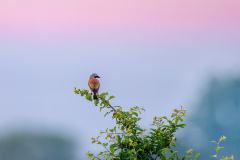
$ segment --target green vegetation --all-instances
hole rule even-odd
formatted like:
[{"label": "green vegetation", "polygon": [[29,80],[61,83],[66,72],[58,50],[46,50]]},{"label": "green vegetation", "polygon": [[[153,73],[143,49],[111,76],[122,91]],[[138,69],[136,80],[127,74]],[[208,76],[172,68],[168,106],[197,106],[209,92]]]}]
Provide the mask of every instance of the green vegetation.
[{"label": "green vegetation", "polygon": [[181,132],[181,139],[179,136],[176,146],[176,150],[178,150],[180,155],[184,156],[184,152],[190,148],[194,148],[194,151],[197,151],[201,153],[200,159],[207,160],[210,155],[214,155],[215,151],[213,150],[214,144],[209,143],[210,141],[215,140],[217,141],[223,135],[227,137],[227,143],[222,142],[225,148],[218,153],[218,159],[222,158],[222,156],[234,154],[235,159],[240,160],[240,127],[239,123],[240,119],[239,113],[240,109],[240,77],[225,76],[223,77],[216,77],[208,80],[208,83],[202,85],[201,89],[196,93],[196,97],[194,101],[192,101],[191,106],[193,112],[189,114],[188,110],[184,121],[187,126]]},{"label": "green vegetation", "polygon": [[75,147],[74,142],[70,139],[60,134],[54,133],[56,134],[48,133],[40,133],[29,131],[25,130],[27,131],[17,131],[11,132],[0,138],[0,159],[3,160],[73,160],[74,158],[74,151]]},{"label": "green vegetation", "polygon": [[[221,148],[224,149],[224,147],[220,147],[219,144],[221,141],[225,141],[226,139],[225,135],[224,137],[223,135],[219,140],[218,142],[214,141],[211,141],[212,143],[216,143],[217,144],[217,148],[215,148],[216,152],[216,155],[210,156],[217,159],[215,160],[217,160],[218,155],[217,157],[218,152]],[[224,157],[220,160],[234,160],[233,154],[230,158],[226,157]]]},{"label": "green vegetation", "polygon": [[[165,160],[183,160],[187,158],[190,158],[194,160],[201,154],[198,152],[195,156],[192,149],[185,151],[189,154],[181,158],[179,157],[178,152],[173,150],[173,148],[177,139],[174,134],[177,130],[186,126],[185,124],[181,123],[186,112],[182,107],[179,110],[175,109],[170,118],[165,117],[154,117],[151,126],[154,126],[148,131],[145,129],[138,125],[138,122],[142,119],[138,116],[143,111],[145,111],[143,107],[137,107],[130,108],[130,111],[123,111],[121,106],[112,106],[109,101],[115,97],[110,95],[107,99],[108,93],[105,93],[98,94],[98,100],[93,101],[96,106],[100,105],[100,112],[104,109],[108,109],[105,115],[112,114],[112,118],[115,120],[116,126],[111,129],[107,129],[103,131],[100,131],[100,135],[104,135],[107,142],[102,142],[99,140],[99,136],[96,138],[92,138],[92,142],[102,146],[105,149],[97,155],[95,155],[89,151],[85,154],[90,158],[95,159],[101,160],[99,159],[123,160],[127,159],[132,160],[147,160],[151,159],[154,160],[158,159]],[[75,88],[75,94],[79,94],[84,97],[88,100],[93,102],[92,97],[88,90],[81,90]],[[223,136],[217,144],[216,152],[220,149],[219,142],[227,138]],[[232,157],[228,158],[227,157],[222,159],[223,160],[233,159],[233,155]],[[213,157],[217,159],[217,153]]]}]

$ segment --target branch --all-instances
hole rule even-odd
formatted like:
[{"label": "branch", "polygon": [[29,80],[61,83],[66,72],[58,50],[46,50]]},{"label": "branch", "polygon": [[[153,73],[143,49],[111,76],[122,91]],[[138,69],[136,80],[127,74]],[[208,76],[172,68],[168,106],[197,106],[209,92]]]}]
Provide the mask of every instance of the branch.
[{"label": "branch", "polygon": [[100,141],[96,140],[96,142],[100,142],[100,143],[107,151],[107,152],[111,153],[111,151],[107,149],[107,147],[103,145]]},{"label": "branch", "polygon": [[95,156],[93,155],[95,154],[90,153],[90,152],[89,150],[86,154],[86,155],[91,156],[92,156],[97,159],[100,160],[101,160],[101,159]]},{"label": "branch", "polygon": [[114,133],[104,132],[100,132],[103,133],[112,134],[110,135],[114,134],[128,134],[126,133]]},{"label": "branch", "polygon": [[93,157],[99,160],[101,160],[101,159],[95,156]]},{"label": "branch", "polygon": [[112,134],[128,134],[126,133],[109,133]]},{"label": "branch", "polygon": [[111,153],[107,148],[107,147],[102,144],[101,144],[107,151],[107,152]]},{"label": "branch", "polygon": [[109,107],[111,107],[114,111],[115,112],[117,111],[113,108],[115,107],[112,107],[108,101],[106,101]]}]

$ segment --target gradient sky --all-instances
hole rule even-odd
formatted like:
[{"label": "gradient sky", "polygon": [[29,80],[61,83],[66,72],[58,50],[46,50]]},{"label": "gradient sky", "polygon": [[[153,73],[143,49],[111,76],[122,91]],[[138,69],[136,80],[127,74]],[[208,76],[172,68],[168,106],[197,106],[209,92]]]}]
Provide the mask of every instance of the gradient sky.
[{"label": "gradient sky", "polygon": [[98,1],[94,0],[84,1],[65,0],[59,1],[23,1],[11,0],[9,1],[1,1],[0,6],[1,34],[6,35],[31,37],[42,35],[46,36],[55,35],[65,36],[69,35],[88,36],[93,36],[97,34],[116,32],[119,34],[129,32],[134,35],[140,33],[145,36],[168,33],[171,36],[200,33],[198,34],[209,33],[216,34],[225,33],[236,34],[236,30],[239,30],[239,6],[240,2],[236,0],[226,1],[228,0],[214,0],[210,1],[206,0],[196,1],[184,0],[180,1],[176,0],[166,1],[158,0],[142,1],[134,0],[130,1],[124,0],[118,1],[104,0]]},{"label": "gradient sky", "polygon": [[142,123],[147,128],[154,116],[170,115],[172,109],[182,105],[191,112],[195,109],[191,105],[195,100],[209,77],[218,76],[238,75],[240,70],[240,1],[236,0],[164,0],[118,0],[94,0],[76,1],[72,0],[52,1],[46,0],[36,1],[0,0],[0,71],[1,75],[0,92],[0,129],[2,134],[14,128],[33,128],[41,130],[58,130],[76,138],[81,148],[79,155],[84,155],[85,151],[92,150],[98,150],[98,146],[91,145],[90,138],[98,136],[99,130],[113,126],[110,118],[103,118],[104,113],[99,113],[99,109],[79,96],[73,94],[73,87],[88,89],[87,83],[89,76],[94,72],[99,73],[101,85],[100,92],[108,92],[115,95],[117,99],[113,100],[114,105],[120,105],[127,108],[137,105],[145,107],[148,111],[142,115],[146,120]]}]

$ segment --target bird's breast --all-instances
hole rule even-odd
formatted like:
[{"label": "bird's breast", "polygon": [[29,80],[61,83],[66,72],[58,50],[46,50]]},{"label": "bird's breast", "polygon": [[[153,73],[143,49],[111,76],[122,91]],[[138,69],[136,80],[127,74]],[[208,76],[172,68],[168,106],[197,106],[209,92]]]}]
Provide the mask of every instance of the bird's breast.
[{"label": "bird's breast", "polygon": [[89,87],[93,89],[98,89],[100,87],[100,83],[99,83],[98,79],[94,78],[90,78],[88,82]]}]

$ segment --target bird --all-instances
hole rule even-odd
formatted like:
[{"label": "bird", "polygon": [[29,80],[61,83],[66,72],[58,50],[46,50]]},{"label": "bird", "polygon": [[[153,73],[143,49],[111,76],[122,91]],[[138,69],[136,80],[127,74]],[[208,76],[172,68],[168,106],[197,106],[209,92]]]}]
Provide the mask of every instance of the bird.
[{"label": "bird", "polygon": [[101,78],[95,73],[91,74],[91,75],[89,79],[88,84],[89,88],[93,94],[93,99],[95,100],[99,99],[97,97],[98,90],[99,92],[100,85],[99,80],[96,78]]}]

